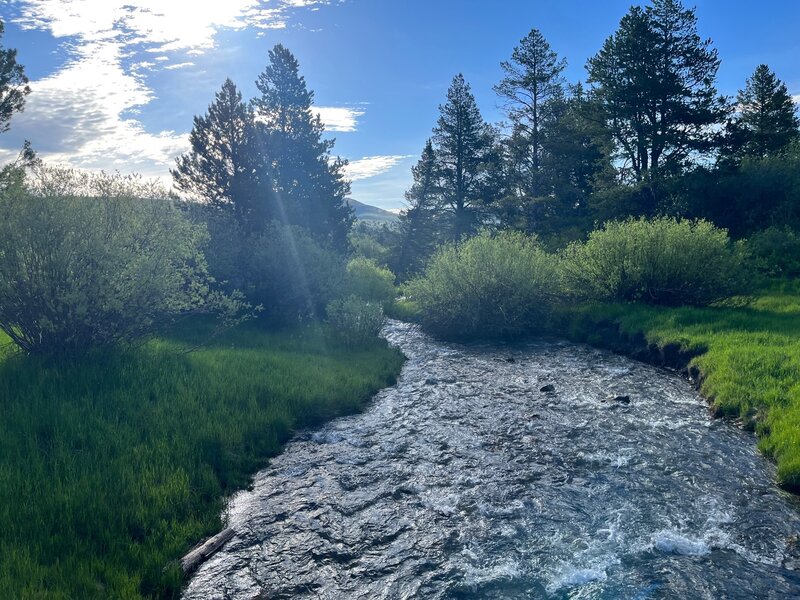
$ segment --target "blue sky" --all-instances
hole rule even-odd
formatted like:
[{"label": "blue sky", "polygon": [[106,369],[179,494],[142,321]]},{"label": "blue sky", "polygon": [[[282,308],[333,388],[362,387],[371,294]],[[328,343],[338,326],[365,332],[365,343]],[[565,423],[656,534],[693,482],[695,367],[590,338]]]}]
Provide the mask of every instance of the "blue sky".
[{"label": "blue sky", "polygon": [[[438,107],[454,74],[462,72],[471,84],[485,118],[493,122],[503,118],[492,88],[501,76],[499,62],[508,58],[515,44],[533,27],[540,29],[569,64],[566,74],[571,82],[585,79],[584,65],[614,29],[632,1],[628,0],[179,0],[1,0],[2,16],[6,23],[5,46],[16,47],[33,85],[25,113],[14,118],[10,132],[0,135],[0,160],[9,160],[25,138],[49,161],[90,169],[133,171],[169,181],[168,170],[177,155],[185,150],[193,115],[204,112],[225,77],[231,77],[249,98],[256,93],[254,81],[266,63],[268,49],[280,41],[295,53],[310,87],[316,92],[316,105],[337,143],[334,152],[349,159],[354,199],[390,209],[402,206],[403,193],[410,183],[410,169],[436,121]],[[722,93],[733,95],[760,62],[769,63],[800,101],[800,3],[796,0],[696,0],[701,35],[711,37],[722,58],[718,87]]]}]

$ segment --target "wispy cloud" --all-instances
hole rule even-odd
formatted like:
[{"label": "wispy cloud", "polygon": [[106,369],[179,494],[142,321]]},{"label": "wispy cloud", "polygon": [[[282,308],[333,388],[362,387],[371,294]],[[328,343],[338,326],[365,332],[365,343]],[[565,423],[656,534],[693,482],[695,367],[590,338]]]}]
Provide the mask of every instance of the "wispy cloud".
[{"label": "wispy cloud", "polygon": [[357,119],[366,113],[363,109],[344,107],[314,107],[314,111],[319,113],[321,119],[325,125],[326,130],[337,132],[353,132],[357,130]]},{"label": "wispy cloud", "polygon": [[800,105],[800,94],[795,94],[797,95],[792,96],[792,101],[793,99],[794,103]]},{"label": "wispy cloud", "polygon": [[[217,33],[223,28],[238,29],[248,27],[264,29],[285,27],[290,10],[328,4],[327,0],[292,1],[288,0],[230,0],[198,3],[194,0],[19,0],[11,4],[7,18],[23,28],[49,31],[55,38],[63,38],[68,59],[55,73],[31,83],[32,92],[28,98],[25,112],[15,116],[10,133],[4,136],[5,149],[0,148],[0,156],[15,155],[14,147],[29,138],[44,159],[82,168],[134,171],[151,176],[165,176],[175,157],[188,148],[188,134],[165,130],[150,133],[136,116],[157,96],[145,81],[146,73],[157,69],[172,70],[194,67],[193,61],[168,62],[176,56],[198,56],[214,48]],[[355,127],[355,113],[350,125],[342,115],[332,121],[342,127]]]},{"label": "wispy cloud", "polygon": [[350,180],[355,181],[366,179],[380,175],[391,169],[409,156],[403,155],[384,155],[367,157],[350,161],[346,169],[346,175]]}]

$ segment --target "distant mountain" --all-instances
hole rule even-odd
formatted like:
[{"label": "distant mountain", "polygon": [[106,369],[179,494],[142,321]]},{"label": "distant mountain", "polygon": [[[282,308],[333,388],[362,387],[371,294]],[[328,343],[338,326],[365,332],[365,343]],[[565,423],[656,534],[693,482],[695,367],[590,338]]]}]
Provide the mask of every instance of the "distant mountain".
[{"label": "distant mountain", "polygon": [[381,208],[366,204],[360,202],[351,198],[345,200],[354,211],[356,219],[367,222],[378,223],[394,223],[399,219],[396,214]]}]

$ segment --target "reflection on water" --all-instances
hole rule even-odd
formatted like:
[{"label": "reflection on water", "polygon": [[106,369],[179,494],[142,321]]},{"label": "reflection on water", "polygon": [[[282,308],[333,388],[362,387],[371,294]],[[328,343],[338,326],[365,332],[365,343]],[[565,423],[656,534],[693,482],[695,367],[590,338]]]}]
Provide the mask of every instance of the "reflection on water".
[{"label": "reflection on water", "polygon": [[[230,503],[230,523],[239,534],[194,575],[184,598],[638,598],[800,598],[800,576],[789,568],[797,558],[792,537],[800,532],[797,500],[775,489],[773,467],[756,452],[754,438],[725,423],[709,419],[704,402],[680,376],[581,345],[547,342],[518,345],[458,345],[436,342],[411,325],[389,322],[384,334],[410,357],[396,386],[380,393],[365,413],[335,421],[312,433],[301,434],[255,479],[253,489],[236,496]],[[629,405],[606,399],[613,394],[631,395]],[[555,392],[540,392],[546,384],[554,384]]]}]

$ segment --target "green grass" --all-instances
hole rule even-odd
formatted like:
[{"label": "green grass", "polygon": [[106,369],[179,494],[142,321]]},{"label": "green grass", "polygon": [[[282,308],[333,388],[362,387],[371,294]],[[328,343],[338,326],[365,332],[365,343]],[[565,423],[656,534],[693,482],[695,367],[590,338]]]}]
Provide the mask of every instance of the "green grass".
[{"label": "green grass", "polygon": [[222,496],[248,484],[249,476],[278,451],[294,429],[358,410],[373,393],[394,381],[404,358],[380,340],[358,350],[344,348],[320,326],[269,333],[253,323],[239,326],[191,354],[182,350],[207,337],[211,325],[196,321],[138,348],[100,353],[74,364],[52,364],[31,357],[12,356],[7,345],[0,353],[0,595],[4,598],[128,598],[177,596],[182,578],[173,561],[203,537],[221,529]]},{"label": "green grass", "polygon": [[744,307],[678,308],[662,308],[635,304],[583,306],[569,317],[572,337],[600,345],[604,342],[598,338],[599,325],[610,322],[618,325],[621,331],[630,335],[643,334],[647,342],[663,347],[674,344],[693,353],[702,352],[691,362],[703,375],[701,390],[719,414],[741,418],[745,426],[754,428],[760,438],[759,447],[776,461],[780,484],[796,492],[800,492],[800,283],[778,284],[757,296],[753,302]]}]

